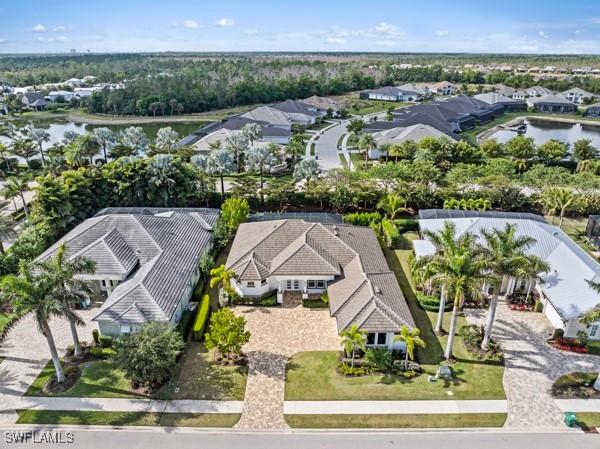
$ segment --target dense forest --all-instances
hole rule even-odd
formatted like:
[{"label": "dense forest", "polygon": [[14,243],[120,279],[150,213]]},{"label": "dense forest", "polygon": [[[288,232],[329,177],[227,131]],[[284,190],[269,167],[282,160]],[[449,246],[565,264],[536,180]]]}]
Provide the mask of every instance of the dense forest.
[{"label": "dense forest", "polygon": [[[139,54],[27,56],[0,56],[0,82],[15,86],[36,85],[61,82],[73,77],[80,78],[91,75],[97,77],[97,82],[112,83],[123,83],[123,88],[96,92],[85,104],[89,112],[125,115],[169,114],[201,112],[221,108],[278,101],[290,98],[303,98],[313,95],[339,95],[347,92],[406,82],[433,82],[445,80],[459,83],[480,84],[504,83],[514,87],[527,87],[538,83],[556,91],[576,86],[600,94],[600,79],[589,77],[553,78],[537,80],[530,74],[515,75],[496,71],[484,74],[474,69],[463,69],[463,64],[480,64],[490,66],[501,64],[555,65],[572,67],[589,66],[600,66],[600,58],[595,56],[521,56],[515,55],[331,54],[320,53],[314,54],[185,54],[167,53],[163,54]],[[424,67],[400,68],[402,63],[420,64]]]}]

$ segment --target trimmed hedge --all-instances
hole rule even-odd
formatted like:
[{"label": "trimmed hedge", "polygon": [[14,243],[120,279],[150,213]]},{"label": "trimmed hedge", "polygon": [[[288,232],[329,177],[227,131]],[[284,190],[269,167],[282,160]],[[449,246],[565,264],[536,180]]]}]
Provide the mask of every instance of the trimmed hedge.
[{"label": "trimmed hedge", "polygon": [[196,310],[186,309],[182,315],[182,317],[179,323],[178,328],[184,340],[187,341],[187,338],[191,330],[196,314],[195,315]]},{"label": "trimmed hedge", "polygon": [[208,294],[205,294],[202,299],[197,309],[196,320],[195,318],[193,329],[193,337],[195,341],[201,341],[203,337],[206,327],[210,313],[210,298]]},{"label": "trimmed hedge", "polygon": [[357,212],[344,215],[344,222],[349,224],[361,226],[369,226],[373,222],[379,223],[381,220],[381,214],[378,212]]},{"label": "trimmed hedge", "polygon": [[[421,293],[417,293],[416,296],[420,306],[422,308],[425,310],[435,312],[439,311],[440,301],[440,297],[426,295]],[[447,301],[444,310],[448,311],[452,310],[453,305],[451,301]]]},{"label": "trimmed hedge", "polygon": [[396,219],[395,221],[396,227],[397,225],[401,232],[414,231],[418,231],[419,229],[419,225],[418,221],[419,220],[407,218],[409,219]]}]

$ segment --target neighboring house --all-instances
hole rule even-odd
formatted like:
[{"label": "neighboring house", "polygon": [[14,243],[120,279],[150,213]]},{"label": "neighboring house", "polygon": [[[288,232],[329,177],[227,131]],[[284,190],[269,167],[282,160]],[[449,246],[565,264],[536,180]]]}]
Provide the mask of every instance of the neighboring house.
[{"label": "neighboring house", "polygon": [[66,91],[62,90],[64,91],[53,91],[49,92],[47,96],[45,97],[48,101],[52,102],[56,102],[62,98],[62,102],[68,102],[73,98],[77,96],[75,92],[70,91]]},{"label": "neighboring house", "polygon": [[414,102],[422,101],[424,99],[430,96],[430,92],[424,87],[421,87],[413,83],[407,83],[397,87],[404,93],[405,101]]},{"label": "neighboring house", "polygon": [[584,114],[585,116],[596,117],[600,117],[600,103],[594,103],[596,104],[589,105],[586,110]]},{"label": "neighboring house", "polygon": [[439,138],[448,136],[444,133],[431,126],[424,124],[417,124],[406,127],[399,127],[377,132],[373,134],[377,144],[377,148],[373,150],[369,150],[369,157],[373,159],[388,155],[386,151],[381,149],[381,146],[387,144],[399,144],[407,141],[411,141],[417,143],[425,137],[430,137]]},{"label": "neighboring house", "polygon": [[290,130],[293,123],[291,119],[283,112],[271,106],[262,106],[242,114],[240,117],[248,119],[255,122],[264,122],[276,127]]},{"label": "neighboring house", "polygon": [[70,86],[74,88],[77,87],[82,87],[85,83],[85,81],[81,79],[76,78],[72,78],[67,80],[60,84],[65,84]]},{"label": "neighboring house", "polygon": [[45,107],[46,103],[44,96],[38,92],[27,92],[22,95],[21,100],[25,108],[36,110],[41,110]]},{"label": "neighboring house", "polygon": [[527,104],[538,112],[557,113],[573,113],[577,111],[577,106],[564,98],[553,94],[550,94],[539,97],[535,97],[527,99]]},{"label": "neighboring house", "polygon": [[587,98],[590,102],[597,96],[582,89],[576,87],[563,92],[558,94],[572,103],[583,104]]},{"label": "neighboring house", "polygon": [[217,209],[122,208],[107,208],[80,224],[42,254],[37,260],[45,260],[54,256],[59,245],[64,242],[67,246],[67,258],[71,260],[77,257],[89,258],[96,263],[95,273],[80,275],[80,279],[87,281],[96,295],[107,297],[93,320],[97,321],[101,334],[115,336],[136,331],[143,324],[152,320],[177,324],[185,311],[199,277],[198,265],[201,255],[212,248],[213,232],[219,213]]},{"label": "neighboring house", "polygon": [[474,95],[474,98],[481,101],[493,106],[502,106],[504,112],[518,112],[527,110],[527,103],[523,101],[516,100],[512,98],[499,93],[500,92],[488,92],[490,93],[485,93]]},{"label": "neighboring house", "polygon": [[385,346],[391,349],[403,349],[403,344],[392,340],[403,324],[414,328],[415,323],[394,274],[390,271],[374,232],[368,227],[333,224],[310,223],[303,220],[283,219],[242,224],[238,229],[225,265],[236,273],[231,285],[242,297],[263,297],[276,293],[278,303],[286,302],[285,295],[296,294],[305,298],[328,291],[330,314],[336,319],[338,332],[342,331],[354,324],[368,333],[368,346]]},{"label": "neighboring house", "polygon": [[507,97],[511,97],[516,93],[516,89],[510,87],[503,84],[497,84],[493,86],[493,87],[495,91],[496,92]]},{"label": "neighboring house", "polygon": [[[587,280],[600,281],[600,264],[569,237],[558,227],[548,224],[541,216],[525,213],[485,212],[429,209],[419,211],[419,222],[420,230],[438,232],[443,226],[444,222],[448,221],[454,223],[458,236],[469,232],[481,238],[483,231],[504,228],[507,223],[516,226],[516,236],[532,236],[537,242],[530,248],[529,253],[538,256],[550,265],[550,272],[542,276],[542,282],[534,282],[531,286],[539,295],[543,305],[543,312],[556,329],[563,329],[565,337],[577,337],[580,331],[585,332],[591,339],[600,340],[600,321],[588,326],[581,324],[580,317],[600,303],[600,296],[588,285]],[[507,277],[502,281],[501,294],[508,294],[527,291],[531,283],[529,279]],[[427,240],[417,240],[413,242],[416,257],[433,254],[435,250],[432,244]],[[488,285],[483,289],[489,293],[492,287]]]},{"label": "neighboring house", "polygon": [[538,86],[534,86],[532,87],[526,88],[525,91],[529,97],[539,97],[548,95],[552,95],[553,93],[552,91],[544,87]]},{"label": "neighboring house", "polygon": [[435,83],[428,86],[429,91],[437,95],[451,96],[458,92],[459,89],[457,85],[447,81],[440,81],[442,82]]},{"label": "neighboring house", "polygon": [[344,107],[339,102],[334,99],[330,97],[321,97],[315,95],[300,101],[315,108],[319,110],[326,111],[331,111],[334,115],[340,111]]},{"label": "neighboring house", "polygon": [[517,90],[513,93],[512,98],[516,100],[526,100],[529,96],[526,90],[522,89],[518,89],[520,90]]},{"label": "neighboring house", "polygon": [[327,113],[326,110],[322,110],[302,101],[294,100],[288,100],[272,105],[272,108],[282,112],[293,124],[304,126],[308,126],[314,124],[318,118],[324,117]]},{"label": "neighboring house", "polygon": [[404,84],[406,85],[396,87],[392,86],[386,86],[363,93],[362,97],[371,100],[379,100],[397,102],[414,102],[421,101],[426,96],[426,92],[421,88],[418,87],[413,84]]}]

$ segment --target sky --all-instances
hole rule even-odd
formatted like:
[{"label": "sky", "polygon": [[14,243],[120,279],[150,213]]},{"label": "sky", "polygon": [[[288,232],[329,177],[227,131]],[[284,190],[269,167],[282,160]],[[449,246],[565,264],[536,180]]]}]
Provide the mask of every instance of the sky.
[{"label": "sky", "polygon": [[441,0],[408,1],[404,0],[295,0],[228,0],[224,1],[188,0],[51,0],[0,0],[0,53],[61,53],[74,49],[80,52],[215,51],[286,51],[427,52],[586,54],[600,54],[600,0],[505,0],[501,1]]}]

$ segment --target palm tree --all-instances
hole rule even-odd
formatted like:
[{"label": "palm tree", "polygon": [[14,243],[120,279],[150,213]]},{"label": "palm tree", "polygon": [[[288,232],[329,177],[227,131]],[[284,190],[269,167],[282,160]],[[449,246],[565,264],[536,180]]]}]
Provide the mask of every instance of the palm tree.
[{"label": "palm tree", "polygon": [[575,200],[575,197],[571,189],[560,187],[550,187],[543,190],[540,201],[546,210],[548,214],[552,216],[552,224],[554,224],[554,217],[559,210],[560,212],[560,217],[559,228],[561,228],[566,211],[569,209]]},{"label": "palm tree", "polygon": [[192,164],[209,175],[214,176],[218,175],[220,179],[222,197],[224,198],[225,194],[224,187],[224,174],[231,172],[234,168],[234,163],[232,154],[227,149],[218,149],[211,152],[208,157],[201,155],[193,156],[191,159]]},{"label": "palm tree", "polygon": [[8,159],[8,155],[9,153],[7,145],[0,143],[0,159],[2,159],[2,163],[5,164],[7,173],[10,169],[10,163]]},{"label": "palm tree", "polygon": [[114,134],[110,129],[105,127],[93,129],[93,133],[101,147],[102,147],[104,158],[105,163],[108,162],[108,157],[107,153],[109,148],[115,145],[116,141],[116,138]]},{"label": "palm tree", "polygon": [[30,140],[19,136],[15,136],[12,142],[9,147],[10,152],[14,155],[22,158],[26,160],[27,165],[29,169],[31,169],[30,162],[31,159],[38,154],[38,149],[36,148],[34,143]]},{"label": "palm tree", "polygon": [[347,356],[351,356],[351,367],[354,368],[354,364],[356,349],[364,351],[366,350],[366,343],[367,341],[366,332],[358,328],[357,324],[352,324],[350,327],[342,331],[340,335],[342,338],[341,344],[344,348],[344,350]]},{"label": "palm tree", "polygon": [[295,165],[293,173],[294,179],[299,180],[306,179],[306,191],[309,191],[310,185],[311,180],[318,178],[321,174],[321,170],[318,162],[314,159],[303,159]]},{"label": "palm tree", "polygon": [[231,281],[235,276],[235,272],[232,270],[226,268],[225,265],[221,265],[210,270],[211,277],[209,283],[210,288],[214,288],[218,287],[221,288],[228,294],[232,293],[233,289],[231,286]]},{"label": "palm tree", "polygon": [[52,294],[54,286],[50,278],[31,272],[24,263],[20,268],[19,274],[6,276],[0,284],[3,300],[7,301],[14,305],[16,310],[24,312],[32,312],[37,323],[39,332],[46,338],[55,370],[57,382],[62,384],[65,379],[63,368],[60,361],[49,322],[52,317],[60,317],[70,313],[65,311],[64,304]]},{"label": "palm tree", "polygon": [[529,255],[525,257],[527,258],[527,263],[520,269],[518,277],[528,279],[529,283],[526,296],[526,302],[528,302],[530,297],[531,291],[534,284],[542,280],[541,275],[550,271],[551,266],[538,256]]},{"label": "palm tree", "polygon": [[452,359],[454,339],[456,332],[458,313],[467,295],[477,297],[481,295],[481,285],[491,277],[485,273],[487,262],[481,255],[481,250],[476,243],[476,237],[470,233],[466,233],[456,239],[455,246],[449,254],[444,256],[433,256],[430,261],[432,270],[436,273],[434,281],[445,286],[448,292],[454,296],[452,315],[445,354],[447,361]]},{"label": "palm tree", "polygon": [[249,143],[248,139],[245,134],[241,133],[237,133],[231,135],[226,138],[225,143],[225,149],[232,153],[235,159],[238,173],[240,173],[242,169],[242,159],[244,155],[249,149]]},{"label": "palm tree", "polygon": [[390,220],[394,220],[398,213],[406,211],[406,201],[403,197],[396,193],[390,193],[381,199],[377,204],[377,209],[382,209]]},{"label": "palm tree", "polygon": [[248,170],[258,170],[260,175],[260,194],[261,204],[264,204],[264,194],[263,190],[264,186],[264,170],[270,170],[272,166],[276,164],[277,160],[268,146],[260,146],[262,147],[250,148],[247,154],[246,163]]},{"label": "palm tree", "polygon": [[51,294],[57,299],[61,301],[65,309],[72,311],[66,315],[69,322],[74,346],[74,354],[77,358],[81,353],[81,347],[76,327],[84,324],[83,320],[73,311],[74,307],[92,291],[87,283],[76,277],[82,274],[93,274],[95,271],[95,262],[89,259],[79,257],[69,260],[66,256],[66,244],[62,242],[57,249],[54,257],[40,262],[34,263],[34,267],[44,276],[52,280],[54,287]]},{"label": "palm tree", "polygon": [[405,324],[400,330],[400,334],[394,337],[394,342],[400,341],[406,343],[405,369],[408,369],[408,365],[409,359],[414,361],[414,350],[416,346],[424,348],[426,347],[425,341],[421,339],[420,334],[420,330],[416,328],[409,329]]},{"label": "palm tree", "polygon": [[18,177],[14,176],[7,179],[6,187],[12,191],[16,192],[20,196],[22,203],[24,212],[27,219],[29,218],[29,212],[26,200],[25,199],[24,193],[29,190],[28,180],[26,176],[22,176]]},{"label": "palm tree", "polygon": [[249,146],[252,147],[256,141],[262,138],[262,130],[261,126],[256,123],[247,123],[242,129],[242,134],[245,136],[249,143]]},{"label": "palm tree", "polygon": [[43,143],[50,141],[50,134],[45,130],[41,128],[35,128],[34,123],[29,123],[24,132],[25,136],[29,138],[36,143],[37,143],[39,152],[41,157],[42,163],[45,167],[45,157],[43,147]]},{"label": "palm tree", "polygon": [[504,229],[483,230],[482,233],[485,243],[483,247],[483,253],[486,263],[486,268],[490,273],[493,279],[493,290],[488,312],[487,320],[481,348],[487,351],[491,336],[500,290],[504,279],[509,278],[517,278],[524,268],[530,262],[525,252],[537,241],[529,236],[516,236],[516,226],[507,223]]},{"label": "palm tree", "polygon": [[9,239],[16,238],[17,234],[16,229],[15,231],[16,224],[12,217],[6,213],[0,213],[0,255],[5,253],[3,242]]},{"label": "palm tree", "polygon": [[93,157],[101,150],[101,145],[96,136],[92,133],[86,133],[76,138],[75,143],[81,148],[80,152],[82,156],[89,158],[90,165],[93,165]]},{"label": "palm tree", "polygon": [[14,210],[17,211],[18,209],[16,199],[19,195],[19,192],[15,189],[7,182],[1,190],[0,188],[0,196],[2,196],[5,200],[9,200],[13,202]]},{"label": "palm tree", "polygon": [[168,204],[168,201],[171,196],[171,191],[177,182],[173,178],[173,156],[169,154],[158,154],[151,159],[148,165],[148,171],[150,175],[150,179],[149,180],[152,185],[158,189],[159,193],[163,200],[165,208]]},{"label": "palm tree", "polygon": [[374,137],[371,133],[366,133],[361,136],[358,142],[358,147],[365,151],[365,167],[368,167],[369,156],[368,151],[374,149],[378,146]]}]

